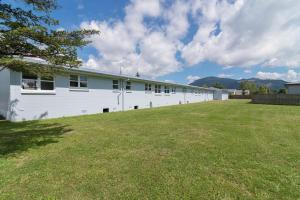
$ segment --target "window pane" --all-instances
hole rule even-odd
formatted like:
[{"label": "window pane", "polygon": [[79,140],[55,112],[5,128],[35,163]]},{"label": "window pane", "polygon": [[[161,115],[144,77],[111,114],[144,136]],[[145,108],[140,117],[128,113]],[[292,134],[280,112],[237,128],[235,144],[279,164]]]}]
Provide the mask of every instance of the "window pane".
[{"label": "window pane", "polygon": [[80,82],[80,87],[85,88],[87,87],[87,82]]},{"label": "window pane", "polygon": [[113,80],[113,84],[118,84],[118,80]]},{"label": "window pane", "polygon": [[113,80],[113,89],[119,89],[119,81],[117,80]]},{"label": "window pane", "polygon": [[22,80],[22,88],[25,89],[32,90],[36,90],[38,89],[37,84],[37,80],[33,80],[26,79]]},{"label": "window pane", "polygon": [[54,90],[54,82],[48,81],[41,81],[41,90]]},{"label": "window pane", "polygon": [[71,75],[70,77],[70,81],[78,81],[78,76],[76,75]]},{"label": "window pane", "polygon": [[126,84],[126,90],[131,90],[131,82],[127,81]]},{"label": "window pane", "polygon": [[76,81],[71,81],[70,83],[70,87],[78,87],[78,82]]}]

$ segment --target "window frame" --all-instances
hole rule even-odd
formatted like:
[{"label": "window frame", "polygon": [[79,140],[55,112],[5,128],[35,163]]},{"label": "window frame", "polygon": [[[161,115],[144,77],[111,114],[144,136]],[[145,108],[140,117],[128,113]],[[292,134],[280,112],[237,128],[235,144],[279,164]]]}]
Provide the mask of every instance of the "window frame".
[{"label": "window frame", "polygon": [[176,87],[172,87],[171,89],[171,93],[174,94],[176,94]]},{"label": "window frame", "polygon": [[[72,90],[86,90],[90,89],[88,87],[88,76],[82,75],[72,74],[70,75],[69,76],[69,88]],[[71,82],[76,82],[77,84],[77,86],[71,86]],[[74,78],[74,80],[71,80],[72,75],[73,76],[76,76],[77,78],[77,82]],[[81,83],[86,83],[86,87],[81,87]],[[86,78],[86,81],[82,81],[81,78],[84,77]]]},{"label": "window frame", "polygon": [[145,91],[150,93],[151,91],[152,93],[152,84],[150,83],[145,83]]},{"label": "window frame", "polygon": [[162,93],[161,89],[161,85],[159,84],[155,84],[155,94],[161,94]]},{"label": "window frame", "polygon": [[[126,81],[125,86],[126,93],[127,92],[131,92],[132,90],[132,82],[130,81]],[[129,83],[129,84],[128,85],[128,83]]]},{"label": "window frame", "polygon": [[[22,72],[20,74],[20,81],[21,93],[24,94],[38,94],[40,93],[45,94],[49,93],[50,94],[55,94],[56,90],[56,79],[55,75],[51,75],[52,79],[53,80],[48,80],[42,79],[42,77],[46,77],[39,74],[35,75],[33,74],[31,75],[36,76],[36,79],[28,78],[23,78],[24,75],[26,75],[26,73]],[[36,82],[36,89],[23,88],[23,80],[35,80]],[[53,90],[46,90],[42,89],[42,82],[48,82],[53,83]]]},{"label": "window frame", "polygon": [[164,93],[166,94],[170,94],[170,87],[167,85],[165,85],[164,88]]},{"label": "window frame", "polygon": [[[114,79],[112,81],[112,89],[115,91],[119,91],[120,89],[120,80]],[[117,81],[117,84],[113,83],[116,81]],[[117,85],[117,88],[114,88],[114,86],[116,86]]]}]

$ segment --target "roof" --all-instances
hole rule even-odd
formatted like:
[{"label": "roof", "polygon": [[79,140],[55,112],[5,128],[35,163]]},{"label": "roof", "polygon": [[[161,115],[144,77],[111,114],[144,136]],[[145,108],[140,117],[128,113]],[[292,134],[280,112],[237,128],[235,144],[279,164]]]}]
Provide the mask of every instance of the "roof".
[{"label": "roof", "polygon": [[[66,70],[63,70],[68,72],[75,73],[83,73],[92,75],[97,76],[105,77],[114,78],[124,79],[137,81],[144,82],[159,83],[157,84],[171,85],[185,87],[197,89],[209,90],[210,91],[215,91],[216,89],[202,87],[194,86],[186,84],[173,83],[164,81],[160,81],[151,79],[147,79],[139,77],[132,76],[126,75],[122,75],[114,73],[110,73],[97,70],[88,68],[80,67],[82,68],[69,68],[64,66],[59,66],[57,65],[52,67],[56,67],[59,69],[63,68]],[[41,59],[29,57],[28,57],[27,57],[21,59],[25,59],[27,62],[38,63],[39,63],[43,65],[47,65],[49,64],[45,61]]]},{"label": "roof", "polygon": [[140,82],[148,82],[162,84],[167,85],[171,85],[185,87],[197,89],[198,89],[208,90],[213,91],[217,89],[194,86],[186,84],[174,83],[163,81],[155,80],[151,79],[147,79],[139,77],[131,76],[127,75],[123,75],[112,73],[105,72],[93,69],[87,68],[65,68],[66,70],[74,73],[82,73],[87,74],[104,77],[115,78],[130,80],[132,80]]},{"label": "roof", "polygon": [[287,83],[284,85],[300,85],[300,82],[296,83]]}]

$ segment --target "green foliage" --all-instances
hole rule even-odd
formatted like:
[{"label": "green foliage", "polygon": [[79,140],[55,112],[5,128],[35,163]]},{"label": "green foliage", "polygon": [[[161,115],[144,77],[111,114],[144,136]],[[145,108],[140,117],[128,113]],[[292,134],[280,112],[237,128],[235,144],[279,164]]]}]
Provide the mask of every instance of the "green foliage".
[{"label": "green foliage", "polygon": [[67,31],[53,30],[59,24],[58,20],[51,18],[50,13],[57,8],[57,4],[55,0],[21,0],[18,2],[19,7],[14,7],[8,3],[0,2],[0,66],[17,70],[19,70],[29,66],[25,64],[29,62],[21,58],[28,57],[39,58],[45,60],[50,66],[53,65],[57,66],[62,65],[69,67],[76,67],[80,66],[81,62],[77,57],[77,48],[83,47],[89,43],[89,41],[85,39],[99,32],[95,30],[83,30]]},{"label": "green foliage", "polygon": [[221,89],[224,89],[225,88],[224,85],[218,82],[214,84],[213,87]]},{"label": "green foliage", "polygon": [[287,94],[287,89],[285,88],[281,88],[283,89],[279,89],[277,93],[280,94]]},{"label": "green foliage", "polygon": [[245,90],[249,90],[251,94],[256,92],[257,91],[257,87],[255,83],[248,81],[244,81],[240,83],[240,89],[243,90],[243,94]]},{"label": "green foliage", "polygon": [[299,199],[300,193],[299,161],[300,157],[300,106],[282,106],[249,104],[247,100],[232,100],[224,102],[210,102],[141,110],[38,121],[15,123],[0,121],[0,199],[84,199],[229,199],[244,199],[248,200],[261,199]]},{"label": "green foliage", "polygon": [[259,86],[257,93],[260,94],[270,94],[271,92],[270,88],[266,86]]}]

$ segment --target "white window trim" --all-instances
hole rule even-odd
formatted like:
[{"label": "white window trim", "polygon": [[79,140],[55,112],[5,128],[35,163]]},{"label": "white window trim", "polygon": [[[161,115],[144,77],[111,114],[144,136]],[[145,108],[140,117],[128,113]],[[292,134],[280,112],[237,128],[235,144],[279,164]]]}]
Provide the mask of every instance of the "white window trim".
[{"label": "white window trim", "polygon": [[[121,89],[121,83],[120,85],[121,81],[116,79],[112,79],[112,88],[113,92],[119,92]],[[114,86],[115,85],[117,84],[114,84],[114,81],[118,81],[118,89],[115,89]]]},{"label": "white window trim", "polygon": [[[152,88],[152,84],[148,83],[145,83],[145,93],[150,94],[151,94],[153,90],[152,89],[154,88]],[[148,89],[151,88],[151,90]],[[147,84],[147,88],[146,86]],[[151,87],[149,87],[150,85]]]},{"label": "white window trim", "polygon": [[[164,93],[166,96],[170,96],[170,87],[168,86],[164,86]],[[167,91],[169,92],[166,92]]]},{"label": "white window trim", "polygon": [[[125,89],[127,93],[131,93],[132,91],[132,82],[131,81],[126,81],[125,84]],[[127,84],[129,82],[130,83],[129,86],[130,84],[130,89],[127,89]]]},{"label": "white window trim", "polygon": [[[154,90],[155,94],[162,94],[162,89],[160,88],[162,88],[160,84],[155,84],[154,86]],[[156,91],[160,91],[161,92],[156,92]],[[157,90],[156,88],[157,85]]]},{"label": "white window trim", "polygon": [[[88,76],[74,74],[70,74],[72,75],[69,75],[69,91],[89,91],[88,82]],[[71,76],[77,76],[77,83],[78,81],[77,87],[72,87],[70,83],[72,81],[70,80]],[[87,87],[80,87],[80,81],[81,83],[80,78],[82,76],[83,76],[87,78],[86,85],[87,83]]]},{"label": "white window trim", "polygon": [[56,93],[56,79],[54,75],[53,78],[54,89],[52,90],[41,90],[41,75],[37,75],[37,90],[24,89],[22,88],[23,78],[23,74],[21,71],[20,76],[20,80],[21,94],[34,94],[51,95],[55,95]]}]

